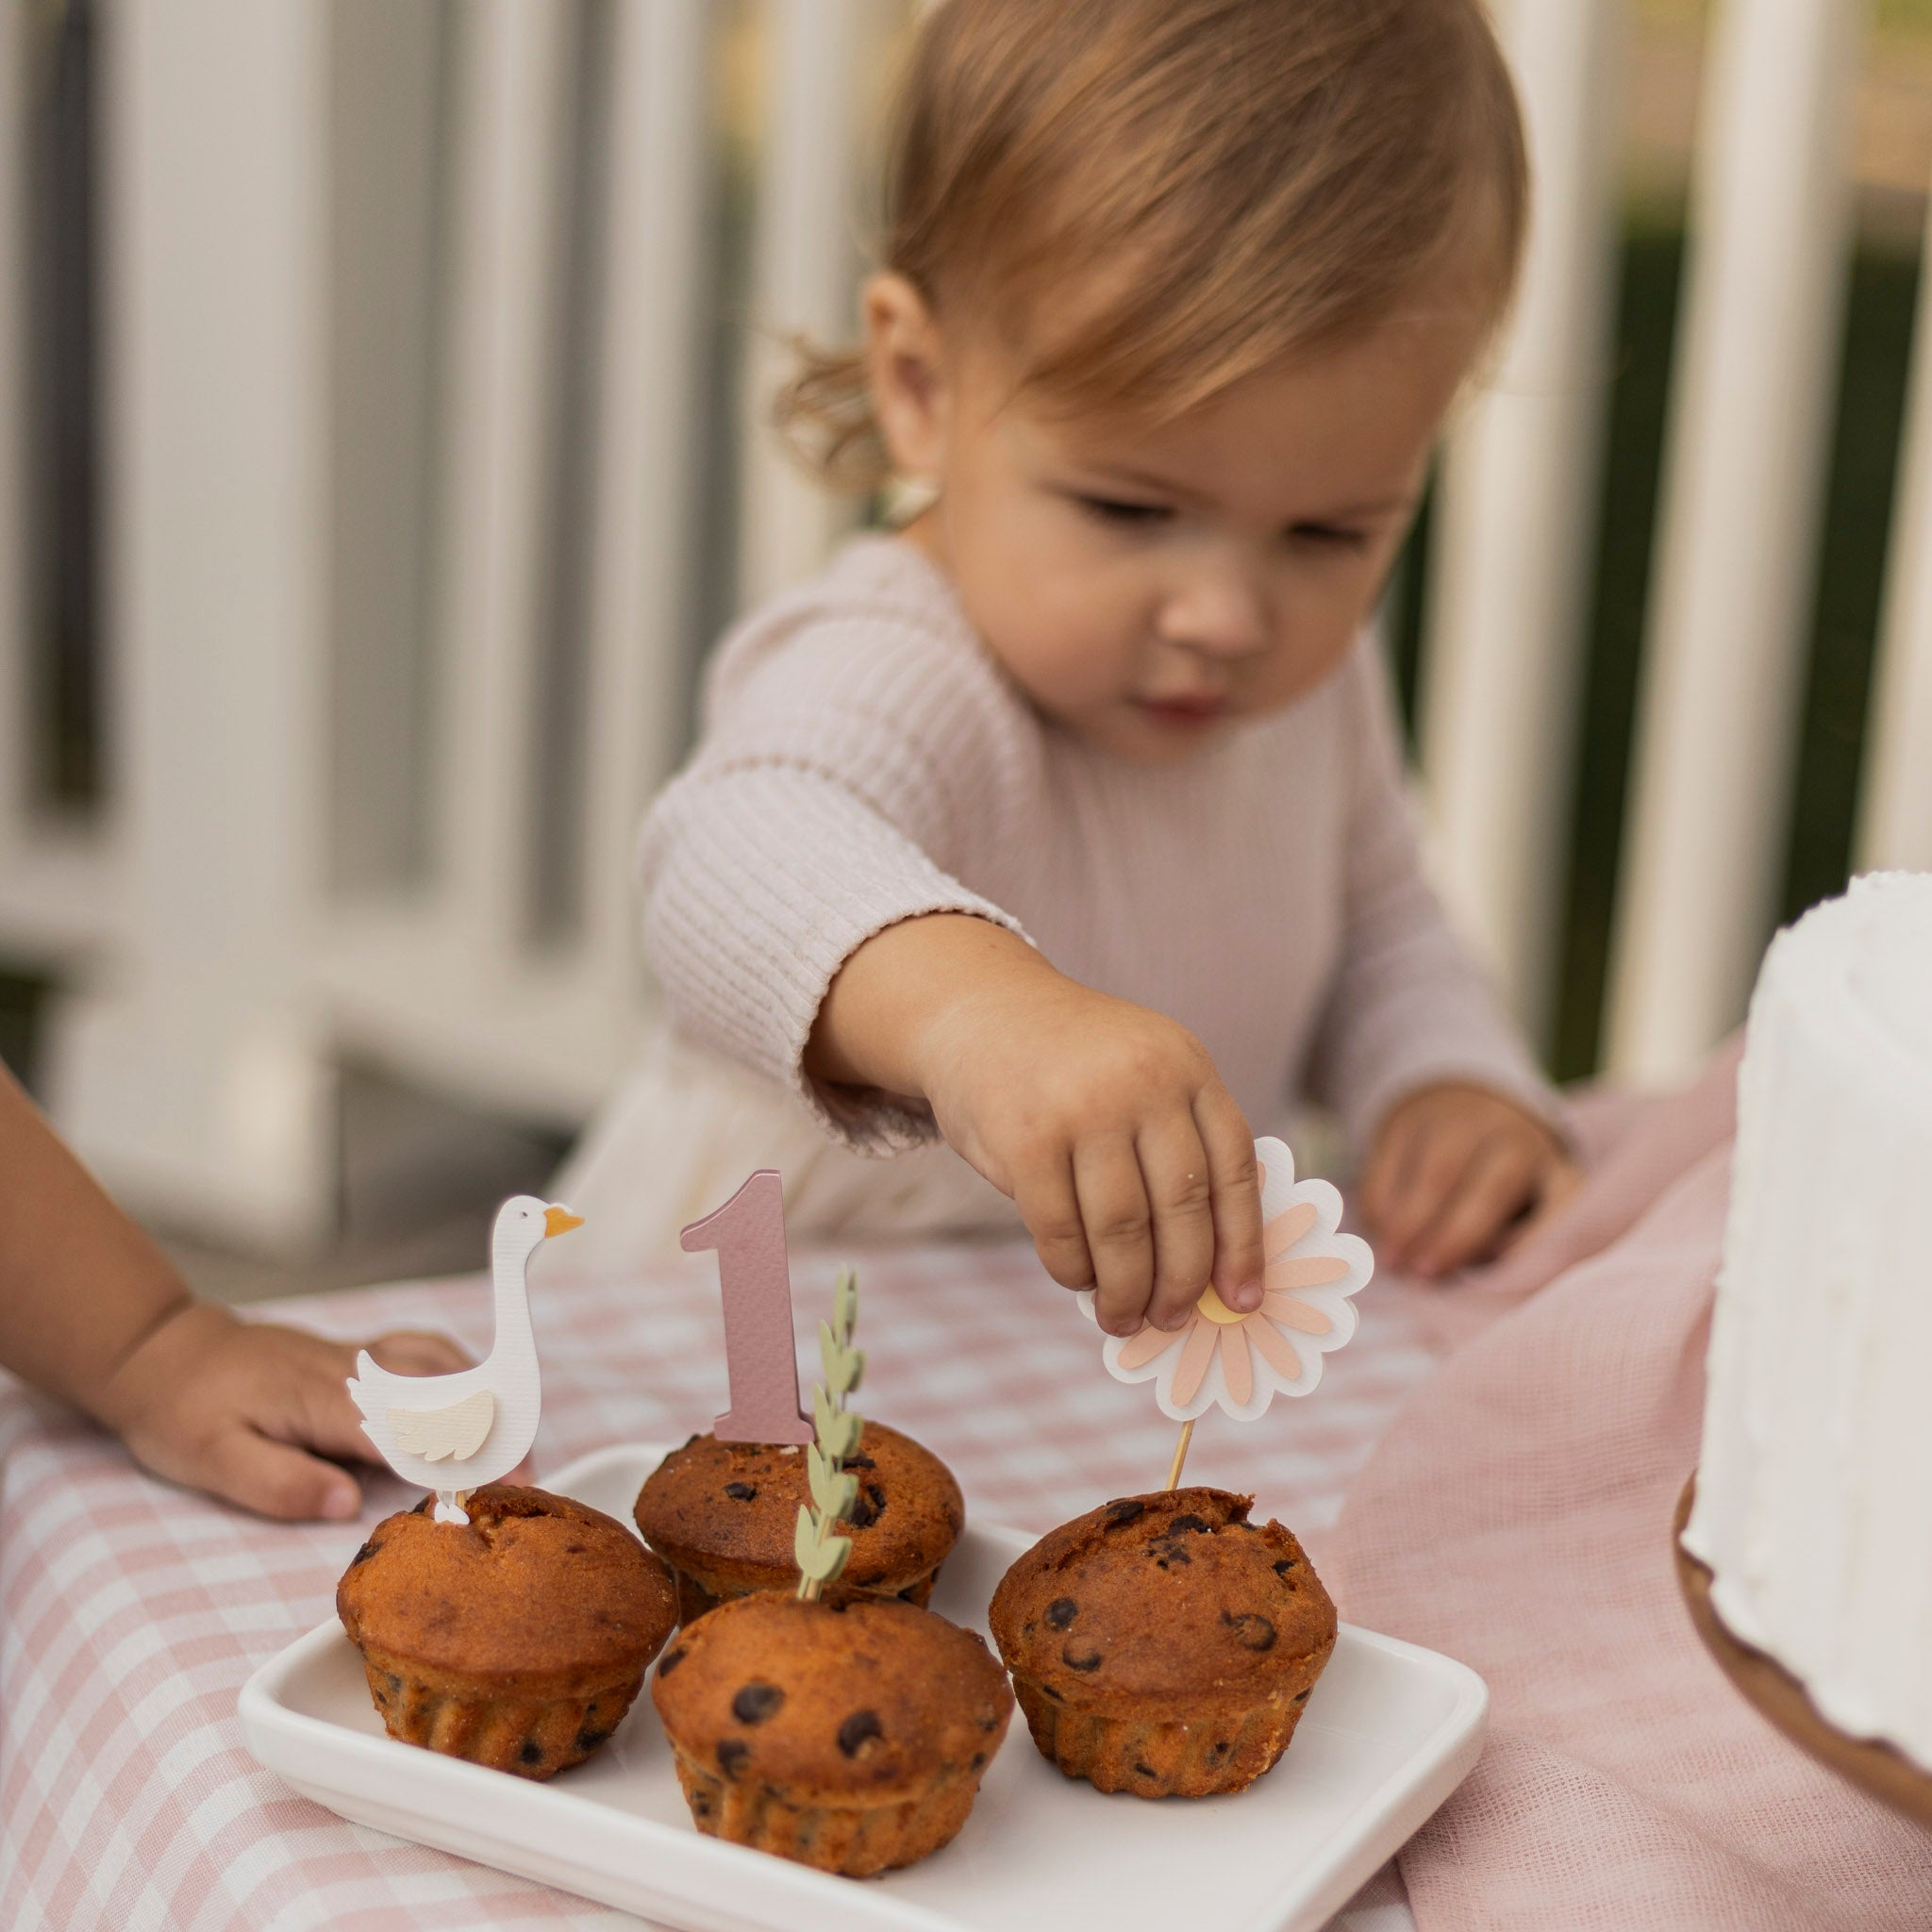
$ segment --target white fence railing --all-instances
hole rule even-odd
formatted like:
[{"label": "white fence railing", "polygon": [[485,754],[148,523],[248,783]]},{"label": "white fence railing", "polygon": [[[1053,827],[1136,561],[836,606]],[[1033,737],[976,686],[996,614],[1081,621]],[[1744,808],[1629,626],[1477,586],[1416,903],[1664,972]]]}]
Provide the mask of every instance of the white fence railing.
[{"label": "white fence railing", "polygon": [[[912,9],[900,0],[97,0],[105,215],[108,795],[88,824],[50,822],[21,782],[32,705],[22,612],[0,602],[0,952],[58,969],[48,1072],[55,1111],[117,1187],[235,1235],[289,1243],[326,1231],[336,1187],[332,1072],[344,1053],[369,1056],[453,1093],[559,1124],[579,1121],[627,1064],[643,1009],[627,856],[644,802],[678,755],[696,645],[721,554],[744,598],[809,568],[842,522],[748,426],[719,488],[720,397],[761,386],[782,330],[841,331],[857,269],[862,134],[881,52]],[[1846,248],[1844,138],[1860,10],[1844,0],[1720,0],[1712,34],[1609,1023],[1614,1071],[1674,1073],[1734,1021],[1775,908]],[[1498,13],[1525,96],[1540,189],[1526,285],[1494,382],[1459,425],[1446,468],[1423,667],[1423,770],[1451,896],[1534,1024],[1552,1004],[1614,285],[1622,0],[1502,0]],[[423,383],[376,425],[421,418],[422,476],[391,506],[353,489],[342,401],[362,337],[341,326],[346,80],[372,66],[342,55],[353,35],[435,90],[437,152],[376,219],[434,228],[434,246],[388,254],[426,279],[370,338],[393,369],[394,331],[421,328]],[[1932,864],[1932,356],[1922,332],[1863,794],[1860,864]],[[0,265],[22,253],[25,8],[0,14]],[[377,590],[341,533],[368,525],[421,615],[392,650],[368,618]],[[0,585],[17,585],[24,492],[17,436],[0,436]],[[21,416],[19,276],[0,273],[0,421]],[[714,316],[745,202],[741,346],[720,371]],[[757,154],[745,158],[721,134],[721,78],[756,101]],[[387,858],[342,867],[343,824]]]}]

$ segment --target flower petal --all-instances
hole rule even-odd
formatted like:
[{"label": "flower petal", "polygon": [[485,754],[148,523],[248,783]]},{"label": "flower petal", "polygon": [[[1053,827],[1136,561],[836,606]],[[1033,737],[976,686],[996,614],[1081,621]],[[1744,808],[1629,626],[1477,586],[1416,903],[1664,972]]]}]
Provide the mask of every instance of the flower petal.
[{"label": "flower petal", "polygon": [[1186,1340],[1170,1390],[1170,1400],[1176,1406],[1185,1406],[1197,1392],[1212,1359],[1219,1329],[1216,1325],[1196,1317],[1186,1335]]},{"label": "flower petal", "polygon": [[1252,1363],[1245,1330],[1249,1324],[1223,1326],[1220,1336],[1220,1345],[1224,1373],[1230,1400],[1237,1406],[1247,1404],[1253,1393]]},{"label": "flower petal", "polygon": [[1286,1327],[1313,1335],[1325,1335],[1333,1332],[1335,1324],[1327,1313],[1293,1297],[1271,1291],[1264,1295],[1263,1309],[1268,1317]]},{"label": "flower petal", "polygon": [[1267,1288],[1286,1291],[1326,1284],[1345,1279],[1351,1270],[1347,1258],[1334,1255],[1313,1255],[1302,1257],[1279,1257],[1266,1264],[1264,1281]]},{"label": "flower petal", "polygon": [[1317,1209],[1313,1202],[1300,1202],[1285,1210],[1264,1226],[1264,1256],[1271,1259],[1278,1257],[1303,1238],[1317,1222]]},{"label": "flower petal", "polygon": [[1134,1370],[1145,1365],[1176,1342],[1179,1338],[1176,1334],[1158,1329],[1149,1324],[1124,1341],[1116,1364],[1122,1370]]},{"label": "flower petal", "polygon": [[1247,1326],[1253,1346],[1286,1382],[1300,1380],[1303,1371],[1300,1358],[1291,1344],[1266,1319],[1251,1322]]}]

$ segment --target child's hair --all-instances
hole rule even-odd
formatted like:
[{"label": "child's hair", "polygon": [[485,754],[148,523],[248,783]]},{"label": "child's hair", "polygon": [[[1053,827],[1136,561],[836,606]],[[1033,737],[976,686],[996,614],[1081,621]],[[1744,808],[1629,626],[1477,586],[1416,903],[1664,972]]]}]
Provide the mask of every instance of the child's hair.
[{"label": "child's hair", "polygon": [[[1526,219],[1527,172],[1514,92],[1479,0],[941,0],[922,25],[902,89],[888,166],[880,265],[906,276],[941,316],[966,310],[1019,354],[1023,384],[1073,411],[1126,405],[1158,416],[1176,415],[1247,375],[1388,315],[1457,263],[1469,299],[1491,324],[1507,306]],[[776,405],[780,428],[830,484],[869,491],[890,475],[859,355],[804,349],[804,364]]]}]

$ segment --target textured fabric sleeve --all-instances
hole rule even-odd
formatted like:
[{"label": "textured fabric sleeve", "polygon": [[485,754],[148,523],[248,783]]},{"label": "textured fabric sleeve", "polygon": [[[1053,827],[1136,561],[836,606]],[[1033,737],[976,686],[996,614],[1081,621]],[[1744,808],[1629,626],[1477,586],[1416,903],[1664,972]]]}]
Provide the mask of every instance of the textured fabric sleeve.
[{"label": "textured fabric sleeve", "polygon": [[1426,877],[1402,779],[1401,758],[1380,655],[1373,640],[1364,640],[1341,675],[1349,681],[1353,796],[1348,823],[1341,952],[1314,1043],[1309,1090],[1337,1112],[1358,1157],[1365,1157],[1375,1129],[1396,1100],[1424,1087],[1453,1080],[1488,1088],[1518,1102],[1567,1137],[1563,1109],[1484,974],[1456,934]]},{"label": "textured fabric sleeve", "polygon": [[883,1155],[937,1138],[928,1109],[810,1081],[801,1059],[826,991],[847,957],[874,933],[908,918],[943,911],[983,916],[1026,937],[1011,916],[962,884],[953,870],[972,838],[996,823],[1014,790],[1007,768],[1021,752],[1008,697],[989,666],[888,619],[824,620],[780,644],[736,692],[688,768],[647,815],[641,842],[647,955],[679,1028],[792,1089],[827,1130],[858,1151]]}]

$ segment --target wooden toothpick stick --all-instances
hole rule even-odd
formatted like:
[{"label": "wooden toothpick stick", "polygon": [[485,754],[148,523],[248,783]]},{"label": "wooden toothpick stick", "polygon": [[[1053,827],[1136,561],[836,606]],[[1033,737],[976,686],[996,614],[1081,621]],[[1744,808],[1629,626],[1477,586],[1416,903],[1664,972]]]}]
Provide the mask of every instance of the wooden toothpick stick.
[{"label": "wooden toothpick stick", "polygon": [[1190,1419],[1183,1424],[1164,1489],[1171,1491],[1177,1488],[1194,1428],[1194,1419]]}]

